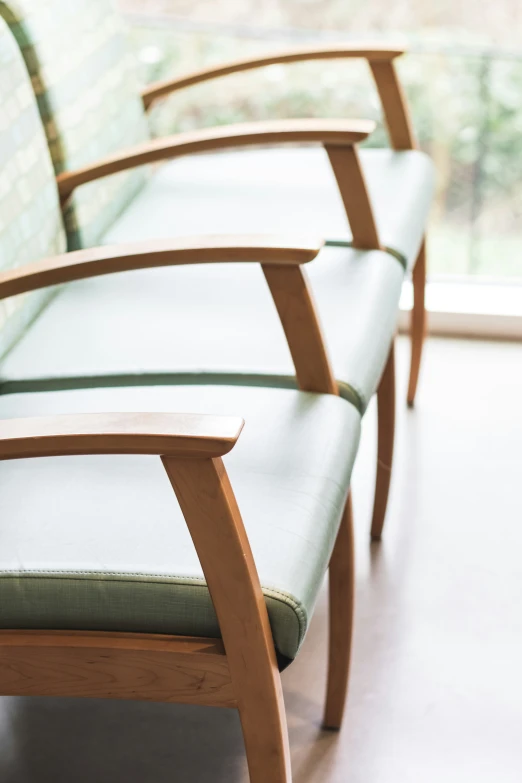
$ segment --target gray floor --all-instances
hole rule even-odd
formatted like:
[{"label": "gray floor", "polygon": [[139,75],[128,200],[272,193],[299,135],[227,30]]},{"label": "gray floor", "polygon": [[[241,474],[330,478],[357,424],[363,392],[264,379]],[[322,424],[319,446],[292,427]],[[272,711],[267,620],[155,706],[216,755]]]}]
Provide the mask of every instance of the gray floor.
[{"label": "gray floor", "polygon": [[[520,783],[522,775],[522,345],[432,340],[428,348],[416,412],[399,407],[397,467],[385,537],[381,545],[369,545],[367,537],[374,437],[373,411],[369,415],[354,484],[357,519],[358,601],[353,673],[345,723],[341,734],[323,733],[319,726],[325,675],[325,601],[323,596],[299,660],[284,674],[285,696],[289,720],[295,783],[454,783],[493,781]],[[247,781],[239,723],[233,711],[131,703],[21,699],[0,699],[0,780],[4,783],[112,782],[141,783],[243,783]],[[402,404],[406,372],[407,344],[401,341],[399,373]]]}]

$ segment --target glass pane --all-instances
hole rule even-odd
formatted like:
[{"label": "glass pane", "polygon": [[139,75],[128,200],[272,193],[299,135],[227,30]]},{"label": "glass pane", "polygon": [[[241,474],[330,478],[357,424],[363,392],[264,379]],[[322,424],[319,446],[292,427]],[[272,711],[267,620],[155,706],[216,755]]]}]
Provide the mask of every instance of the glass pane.
[{"label": "glass pane", "polygon": [[[326,42],[383,27],[410,33],[409,54],[399,62],[399,70],[409,98],[420,145],[433,157],[437,172],[437,193],[429,235],[431,276],[470,276],[522,279],[522,54],[491,46],[496,43],[508,44],[522,26],[522,2],[507,0],[481,6],[481,12],[468,0],[432,3],[399,0],[368,3],[362,0],[239,0],[120,0],[132,23],[132,34],[145,82],[239,57],[318,39]],[[328,117],[364,116],[378,120],[379,126],[369,143],[377,146],[385,143],[377,96],[364,62],[330,61],[272,67],[211,82],[182,92],[163,103],[153,112],[153,128],[159,134],[218,124],[269,118],[317,116]]]}]

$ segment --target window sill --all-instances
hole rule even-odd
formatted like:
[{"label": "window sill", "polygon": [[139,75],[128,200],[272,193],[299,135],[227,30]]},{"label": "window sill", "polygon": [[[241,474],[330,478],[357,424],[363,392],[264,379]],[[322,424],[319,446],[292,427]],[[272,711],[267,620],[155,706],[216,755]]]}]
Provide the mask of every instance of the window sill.
[{"label": "window sill", "polygon": [[[456,280],[435,280],[427,283],[426,300],[428,315],[428,333],[435,335],[488,339],[522,340],[522,283],[513,283],[509,285],[486,280],[473,282]],[[412,286],[409,282],[404,285],[401,301],[401,313],[399,321],[399,331],[409,331],[409,311],[413,301]]]}]

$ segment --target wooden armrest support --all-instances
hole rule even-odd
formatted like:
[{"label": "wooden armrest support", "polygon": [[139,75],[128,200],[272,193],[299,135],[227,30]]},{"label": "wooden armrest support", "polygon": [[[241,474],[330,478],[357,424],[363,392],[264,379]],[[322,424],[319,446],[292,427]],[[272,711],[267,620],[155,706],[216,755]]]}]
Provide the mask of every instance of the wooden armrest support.
[{"label": "wooden armrest support", "polygon": [[147,142],[104,159],[78,170],[63,173],[57,176],[58,187],[62,202],[66,201],[73,191],[82,184],[129,169],[163,160],[220,149],[233,148],[252,145],[298,143],[314,142],[339,146],[351,146],[367,138],[375,128],[375,123],[368,120],[317,120],[290,120],[237,124],[230,126],[222,126],[179,134]]},{"label": "wooden armrest support", "polygon": [[371,42],[359,42],[324,46],[306,47],[283,51],[253,58],[233,61],[192,72],[181,77],[164,80],[153,83],[144,88],[142,92],[143,103],[147,109],[156,100],[178,90],[206,81],[235,73],[259,68],[276,64],[285,64],[303,61],[352,58],[360,58],[372,61],[380,61],[389,62],[396,58],[404,53],[404,46],[392,46]]},{"label": "wooden armrest support", "polygon": [[258,262],[265,266],[274,265],[280,266],[305,264],[316,257],[323,245],[323,240],[311,240],[307,242],[300,239],[266,235],[258,236],[216,235],[154,240],[125,244],[84,249],[45,259],[0,273],[0,300],[5,298],[41,288],[96,276],[144,268],[207,263],[240,262]]},{"label": "wooden armrest support", "polygon": [[79,415],[64,415],[18,419],[0,420],[0,460],[5,460],[66,455],[109,454],[123,454],[160,455],[165,457],[216,458],[228,453],[234,446],[244,425],[241,418],[195,414],[155,413],[98,413]]}]

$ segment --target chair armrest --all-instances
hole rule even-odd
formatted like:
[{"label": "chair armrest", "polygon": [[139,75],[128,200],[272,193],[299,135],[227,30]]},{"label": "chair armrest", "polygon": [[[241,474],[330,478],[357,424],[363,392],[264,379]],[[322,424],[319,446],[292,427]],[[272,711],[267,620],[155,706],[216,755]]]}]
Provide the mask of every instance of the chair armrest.
[{"label": "chair armrest", "polygon": [[81,250],[36,262],[17,269],[0,273],[0,299],[49,286],[102,275],[136,269],[185,264],[234,262],[247,261],[260,263],[281,321],[294,364],[299,387],[303,390],[334,394],[338,392],[324,343],[312,296],[301,266],[316,257],[324,243],[320,241],[299,244],[276,237],[228,237],[224,235],[215,237],[181,238]]},{"label": "chair armrest", "polygon": [[122,454],[160,455],[166,457],[204,458],[211,459],[227,454],[234,446],[241,432],[244,422],[241,418],[181,413],[98,413],[78,415],[63,415],[18,419],[0,420],[0,460],[7,460],[65,455]]},{"label": "chair armrest", "polygon": [[407,103],[394,66],[394,60],[405,52],[404,46],[367,42],[361,42],[320,47],[305,47],[248,59],[235,61],[193,72],[181,77],[157,82],[147,86],[142,92],[143,105],[148,109],[156,100],[181,89],[216,78],[236,73],[276,64],[287,64],[302,61],[353,58],[367,59],[379,93],[392,145],[396,149],[411,149],[417,147]]},{"label": "chair armrest", "polygon": [[172,158],[214,150],[261,144],[277,144],[314,142],[323,144],[329,156],[353,235],[353,246],[362,249],[377,249],[381,247],[364,176],[355,145],[369,136],[375,127],[375,123],[367,120],[289,120],[231,125],[195,131],[151,141],[106,158],[76,171],[62,173],[56,178],[62,204],[66,203],[75,189],[85,183],[142,165]]},{"label": "chair armrest", "polygon": [[256,262],[264,265],[293,266],[304,264],[314,259],[324,245],[322,240],[308,241],[269,235],[257,236],[237,236],[217,235],[154,240],[125,244],[84,249],[44,259],[0,273],[0,300],[12,296],[50,286],[103,275],[145,268],[206,263],[243,262]]},{"label": "chair armrest", "polygon": [[215,150],[265,144],[277,144],[313,142],[339,146],[351,146],[367,138],[375,128],[375,123],[367,120],[333,120],[290,120],[237,124],[229,126],[221,126],[179,134],[147,142],[108,157],[83,168],[63,173],[56,178],[62,202],[66,201],[77,187],[88,182],[139,166],[173,158]]},{"label": "chair armrest", "polygon": [[148,85],[143,89],[141,95],[146,109],[156,100],[177,91],[194,85],[203,82],[235,73],[251,70],[276,64],[286,64],[304,61],[351,58],[352,59],[366,59],[370,61],[391,61],[404,53],[404,46],[391,46],[373,42],[361,42],[324,46],[305,47],[277,52],[252,58],[236,60],[195,71],[182,76],[155,82]]}]

